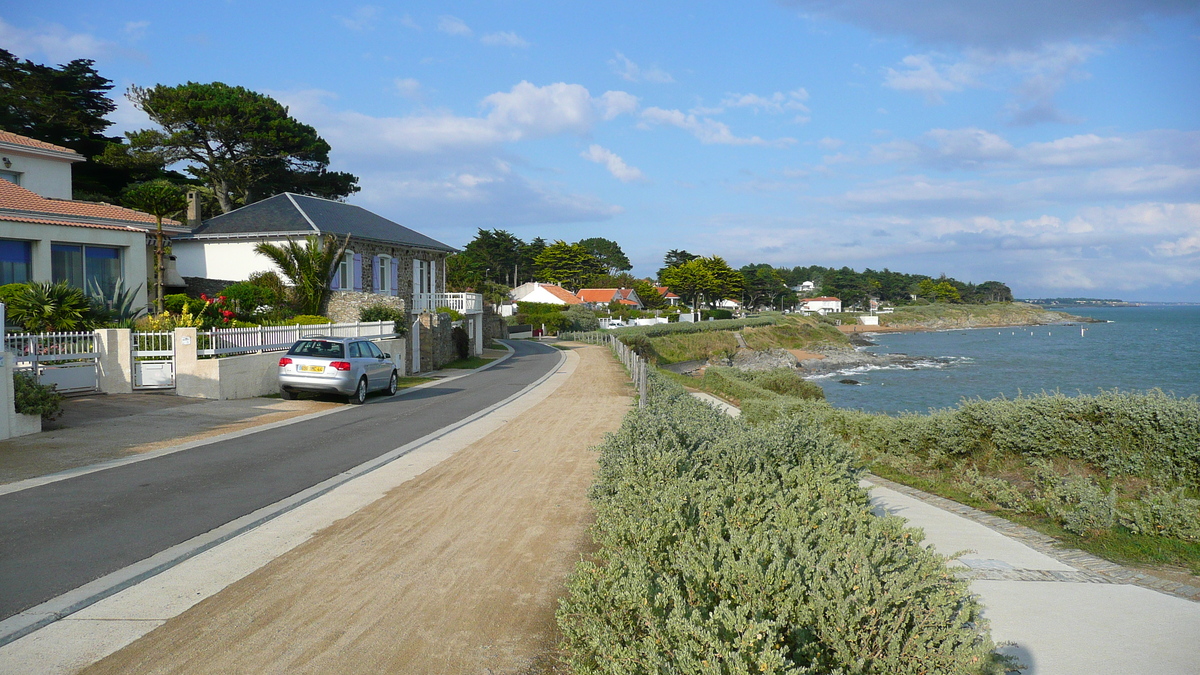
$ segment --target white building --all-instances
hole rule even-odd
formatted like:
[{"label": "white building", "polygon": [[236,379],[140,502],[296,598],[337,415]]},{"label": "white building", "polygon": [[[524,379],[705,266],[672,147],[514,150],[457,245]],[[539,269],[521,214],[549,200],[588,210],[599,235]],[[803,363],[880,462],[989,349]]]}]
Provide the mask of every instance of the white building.
[{"label": "white building", "polygon": [[841,300],[835,297],[817,297],[804,300],[801,306],[802,311],[820,313],[818,314],[839,313],[842,311],[842,304]]},{"label": "white building", "polygon": [[538,282],[528,282],[510,290],[509,297],[515,302],[524,302],[565,305],[583,304],[583,300],[569,291],[557,285]]},{"label": "white building", "polygon": [[[0,285],[32,281],[66,282],[91,294],[97,285],[108,294],[120,281],[128,291],[136,289],[135,306],[145,306],[154,281],[148,278],[148,271],[153,270],[153,243],[148,241],[147,232],[156,228],[154,216],[110,204],[72,200],[71,166],[85,159],[73,150],[0,130]],[[163,228],[168,235],[186,233],[187,228],[172,219],[164,219]]]}]

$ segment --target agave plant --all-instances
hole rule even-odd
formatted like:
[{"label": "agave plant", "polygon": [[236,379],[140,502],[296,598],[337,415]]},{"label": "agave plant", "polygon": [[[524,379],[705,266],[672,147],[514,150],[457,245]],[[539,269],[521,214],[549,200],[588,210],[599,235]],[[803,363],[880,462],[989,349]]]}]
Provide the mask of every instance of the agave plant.
[{"label": "agave plant", "polygon": [[133,289],[126,289],[122,279],[118,278],[110,293],[106,292],[96,279],[90,281],[91,303],[91,315],[97,324],[114,325],[120,327],[130,327],[139,318],[147,313],[146,307],[135,307],[136,298],[143,285],[139,285]]},{"label": "agave plant", "polygon": [[33,333],[68,331],[80,328],[84,321],[84,313],[90,309],[90,302],[82,290],[69,285],[64,281],[56,283],[44,282],[32,282],[13,296],[8,307],[8,314],[11,319]]}]

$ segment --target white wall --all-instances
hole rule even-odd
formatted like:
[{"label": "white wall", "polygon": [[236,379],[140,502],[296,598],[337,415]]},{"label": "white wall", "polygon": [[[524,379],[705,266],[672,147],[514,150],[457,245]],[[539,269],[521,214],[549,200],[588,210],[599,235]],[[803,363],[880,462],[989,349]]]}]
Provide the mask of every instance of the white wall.
[{"label": "white wall", "polygon": [[72,162],[66,159],[39,155],[35,153],[14,148],[6,143],[0,150],[0,155],[12,162],[10,167],[5,167],[0,163],[0,170],[20,173],[19,185],[44,197],[68,200],[72,198]]},{"label": "white wall", "polygon": [[[278,271],[267,258],[255,252],[254,248],[260,240],[246,240],[242,241],[224,242],[178,241],[172,243],[172,254],[176,256],[176,267],[180,275],[186,277],[197,277],[233,281],[246,281],[253,272]],[[274,244],[285,244],[287,240],[267,240]]]}]

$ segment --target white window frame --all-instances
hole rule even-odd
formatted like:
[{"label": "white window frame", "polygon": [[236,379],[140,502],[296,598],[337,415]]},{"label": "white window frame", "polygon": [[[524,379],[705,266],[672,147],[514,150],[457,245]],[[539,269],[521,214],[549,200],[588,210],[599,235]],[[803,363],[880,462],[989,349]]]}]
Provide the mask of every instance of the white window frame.
[{"label": "white window frame", "polygon": [[392,256],[386,254],[382,254],[377,257],[377,268],[379,275],[376,285],[378,289],[377,293],[388,295],[392,294],[391,264]]},{"label": "white window frame", "polygon": [[339,262],[337,270],[339,290],[343,291],[348,290],[353,291],[354,289],[352,277],[353,269],[354,251],[347,249],[341,261]]}]

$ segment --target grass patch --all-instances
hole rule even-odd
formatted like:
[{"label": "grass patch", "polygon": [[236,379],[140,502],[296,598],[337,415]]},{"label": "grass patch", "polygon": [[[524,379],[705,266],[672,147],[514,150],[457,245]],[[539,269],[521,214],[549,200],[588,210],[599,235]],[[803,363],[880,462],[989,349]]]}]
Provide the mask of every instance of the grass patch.
[{"label": "grass patch", "polygon": [[457,359],[440,367],[443,369],[475,369],[483,366],[495,360],[495,359],[471,356],[464,359]]},{"label": "grass patch", "polygon": [[398,385],[400,389],[408,388],[429,382],[434,381],[436,378],[418,377],[398,377]]}]

